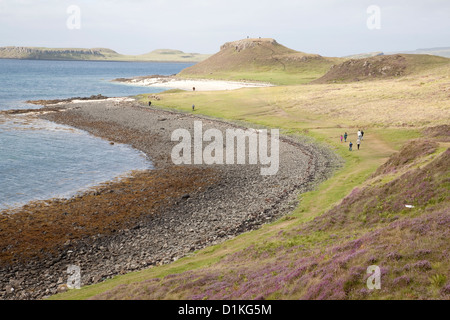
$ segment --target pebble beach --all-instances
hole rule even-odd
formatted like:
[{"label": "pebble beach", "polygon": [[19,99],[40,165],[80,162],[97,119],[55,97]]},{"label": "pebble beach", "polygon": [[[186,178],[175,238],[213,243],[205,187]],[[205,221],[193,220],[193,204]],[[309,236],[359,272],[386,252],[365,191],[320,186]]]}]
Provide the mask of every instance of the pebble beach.
[{"label": "pebble beach", "polygon": [[104,99],[57,103],[32,112],[33,116],[81,129],[114,143],[125,143],[145,153],[154,165],[154,169],[137,171],[130,176],[108,182],[83,193],[67,199],[53,199],[33,202],[9,212],[1,212],[0,261],[0,299],[40,299],[66,290],[67,266],[72,265],[80,266],[82,286],[100,282],[117,275],[169,263],[205,247],[220,243],[244,232],[256,229],[289,213],[297,206],[300,194],[309,190],[328,177],[341,163],[334,153],[309,141],[281,135],[279,148],[280,164],[277,174],[266,176],[260,175],[260,166],[247,164],[200,165],[174,165],[171,159],[171,152],[176,142],[171,141],[172,131],[182,128],[192,131],[195,121],[202,121],[203,131],[212,128],[224,131],[229,128],[243,128],[242,125],[189,113],[183,113],[141,105],[134,99]]}]

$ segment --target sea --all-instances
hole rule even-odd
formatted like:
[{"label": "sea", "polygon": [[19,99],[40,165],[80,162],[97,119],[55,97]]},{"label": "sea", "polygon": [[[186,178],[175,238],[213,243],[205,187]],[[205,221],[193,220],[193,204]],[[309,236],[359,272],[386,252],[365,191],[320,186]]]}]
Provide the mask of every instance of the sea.
[{"label": "sea", "polygon": [[[55,198],[68,198],[99,184],[129,175],[134,170],[152,169],[152,162],[145,154],[124,144],[111,144],[107,141],[75,128],[19,114],[11,116],[0,115],[0,210],[16,208],[31,201]],[[27,104],[26,100],[58,99],[76,97],[88,97],[99,94],[109,97],[126,97],[144,93],[156,93],[168,88],[140,87],[111,81],[111,79],[150,75],[173,75],[194,63],[138,62],[67,61],[27,60],[0,59],[0,110],[40,108],[40,106]]]}]

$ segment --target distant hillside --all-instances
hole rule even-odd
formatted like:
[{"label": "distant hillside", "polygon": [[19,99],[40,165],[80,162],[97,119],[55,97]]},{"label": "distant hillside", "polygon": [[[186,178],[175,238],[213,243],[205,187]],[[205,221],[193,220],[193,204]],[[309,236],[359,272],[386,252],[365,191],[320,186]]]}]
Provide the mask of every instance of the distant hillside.
[{"label": "distant hillside", "polygon": [[368,52],[370,53],[365,53],[357,54],[346,56],[343,58],[352,59],[370,58],[369,57],[384,55],[384,53],[382,52]]},{"label": "distant hillside", "polygon": [[348,82],[366,80],[382,79],[403,76],[426,69],[442,66],[450,63],[450,59],[442,57],[426,55],[395,54],[397,55],[384,55],[358,59],[351,59],[337,65],[332,66],[330,70],[323,76],[316,80],[311,83],[325,83]]},{"label": "distant hillside", "polygon": [[357,54],[345,56],[344,58],[349,58],[353,59],[366,58],[379,55],[383,55],[406,54],[425,54],[444,57],[450,58],[450,47],[437,47],[433,48],[426,48],[418,49],[411,51],[404,51],[386,52],[388,53],[382,52],[373,52]]},{"label": "distant hillside", "polygon": [[438,47],[434,48],[427,48],[417,49],[413,51],[402,51],[390,53],[393,54],[399,53],[410,54],[425,54],[438,56],[450,58],[450,47]]},{"label": "distant hillside", "polygon": [[140,55],[122,55],[113,50],[105,48],[95,48],[91,49],[77,48],[51,48],[29,47],[0,47],[0,59],[20,59],[43,60],[82,60],[105,61],[157,61],[190,62],[198,62],[203,60],[211,55],[195,53],[185,53],[179,50],[163,49],[155,50],[149,53]]},{"label": "distant hillside", "polygon": [[141,60],[154,61],[170,61],[191,62],[199,62],[204,60],[211,56],[210,54],[190,53],[186,53],[182,51],[178,50],[166,49],[158,49],[149,53],[141,55],[133,56],[124,56],[126,57],[133,58]]},{"label": "distant hillside", "polygon": [[226,43],[220,47],[220,51],[207,59],[191,67],[185,69],[180,72],[178,76],[183,77],[191,77],[236,80],[258,80],[281,84],[305,83],[315,79],[321,76],[334,64],[345,60],[341,58],[329,58],[323,57],[317,54],[310,54],[297,51],[286,47],[269,38],[255,38],[251,39],[245,39]]},{"label": "distant hillside", "polygon": [[51,48],[29,47],[0,47],[0,58],[19,59],[53,60],[104,60],[113,57],[121,56],[116,52],[110,49],[98,48],[91,49],[71,48]]}]

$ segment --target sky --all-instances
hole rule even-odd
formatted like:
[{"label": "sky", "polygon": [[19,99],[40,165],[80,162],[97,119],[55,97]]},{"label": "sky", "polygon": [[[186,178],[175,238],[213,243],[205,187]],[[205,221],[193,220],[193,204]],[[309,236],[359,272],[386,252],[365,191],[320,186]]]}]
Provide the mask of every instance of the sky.
[{"label": "sky", "polygon": [[109,48],[123,54],[143,54],[156,49],[175,49],[191,53],[216,53],[223,43],[250,37],[274,38],[277,42],[295,50],[327,56],[342,56],[375,51],[392,52],[437,47],[450,47],[450,0],[248,0],[31,0],[0,0],[0,46],[29,46],[63,48]]}]

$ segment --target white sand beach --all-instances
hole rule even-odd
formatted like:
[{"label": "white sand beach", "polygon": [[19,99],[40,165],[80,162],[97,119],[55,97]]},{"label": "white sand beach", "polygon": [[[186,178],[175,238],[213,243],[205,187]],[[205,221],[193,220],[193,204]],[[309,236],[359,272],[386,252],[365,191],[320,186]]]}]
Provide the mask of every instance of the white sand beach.
[{"label": "white sand beach", "polygon": [[195,91],[207,91],[228,90],[232,90],[249,87],[263,87],[274,86],[269,83],[250,82],[203,79],[183,79],[172,77],[140,77],[138,78],[121,80],[121,82],[133,85],[153,87],[184,90],[191,91],[195,88]]}]

